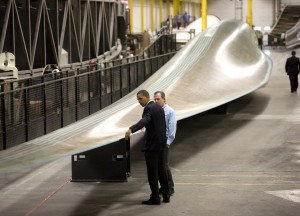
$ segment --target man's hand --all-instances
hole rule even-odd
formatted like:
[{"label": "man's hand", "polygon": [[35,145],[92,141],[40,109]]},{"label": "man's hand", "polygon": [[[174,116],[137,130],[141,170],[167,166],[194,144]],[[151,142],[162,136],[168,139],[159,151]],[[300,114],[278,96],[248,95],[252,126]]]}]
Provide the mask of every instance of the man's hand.
[{"label": "man's hand", "polygon": [[125,140],[128,140],[129,139],[132,132],[131,129],[127,129],[129,130],[125,133]]}]

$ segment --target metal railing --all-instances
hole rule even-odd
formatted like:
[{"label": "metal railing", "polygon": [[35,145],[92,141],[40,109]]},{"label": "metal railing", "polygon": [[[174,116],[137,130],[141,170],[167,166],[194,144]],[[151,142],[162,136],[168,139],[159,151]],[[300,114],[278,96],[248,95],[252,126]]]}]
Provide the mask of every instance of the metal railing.
[{"label": "metal railing", "polygon": [[[9,82],[1,84],[0,103],[0,150],[6,149],[33,139],[66,126],[92,114],[115,102],[133,90],[141,84],[174,56],[176,52],[174,36],[168,34],[164,39],[153,46],[147,55],[153,57],[146,57],[146,55],[137,56],[130,58],[108,62],[106,66],[99,64],[89,65],[73,70],[64,71],[57,73],[18,81],[16,86],[16,82]],[[156,55],[163,52],[167,54]]]}]

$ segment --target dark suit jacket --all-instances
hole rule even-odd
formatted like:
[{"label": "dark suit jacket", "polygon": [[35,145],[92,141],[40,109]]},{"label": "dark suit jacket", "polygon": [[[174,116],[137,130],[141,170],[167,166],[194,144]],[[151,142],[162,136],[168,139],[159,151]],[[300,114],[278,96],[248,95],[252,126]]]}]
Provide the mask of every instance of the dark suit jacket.
[{"label": "dark suit jacket", "polygon": [[131,126],[132,133],[136,132],[136,131],[141,129],[146,126],[146,129],[144,137],[144,141],[142,147],[142,151],[158,151],[163,149],[166,143],[166,127],[164,109],[152,101],[150,101],[144,108],[143,114],[142,115],[142,119],[134,125]]},{"label": "dark suit jacket", "polygon": [[288,75],[297,75],[299,72],[300,61],[298,57],[293,56],[288,58],[285,65],[285,69]]}]

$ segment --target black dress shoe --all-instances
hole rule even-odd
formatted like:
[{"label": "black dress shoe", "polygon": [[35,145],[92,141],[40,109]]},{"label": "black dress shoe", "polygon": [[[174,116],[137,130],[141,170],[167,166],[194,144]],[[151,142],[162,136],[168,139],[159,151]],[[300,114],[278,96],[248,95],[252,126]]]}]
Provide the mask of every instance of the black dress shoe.
[{"label": "black dress shoe", "polygon": [[149,205],[160,205],[161,203],[160,199],[155,200],[157,199],[151,199],[150,197],[150,199],[146,201],[142,201],[142,204]]},{"label": "black dress shoe", "polygon": [[164,197],[163,200],[164,203],[169,203],[170,201],[170,197]]}]

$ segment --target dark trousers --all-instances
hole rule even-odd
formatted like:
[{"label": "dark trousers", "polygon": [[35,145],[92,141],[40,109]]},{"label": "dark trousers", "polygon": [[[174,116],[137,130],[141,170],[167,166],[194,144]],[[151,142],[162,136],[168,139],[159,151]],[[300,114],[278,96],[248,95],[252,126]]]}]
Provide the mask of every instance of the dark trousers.
[{"label": "dark trousers", "polygon": [[168,196],[168,186],[166,173],[164,163],[163,154],[163,150],[159,151],[145,151],[145,157],[147,169],[148,182],[151,190],[151,196],[150,194],[151,199],[160,199],[159,194],[159,190],[158,181],[160,178],[162,184],[163,196]]},{"label": "dark trousers", "polygon": [[295,92],[297,90],[298,86],[298,75],[289,75],[290,82],[291,92]]},{"label": "dark trousers", "polygon": [[165,168],[167,176],[168,184],[168,192],[170,193],[174,193],[174,184],[171,171],[170,172],[169,161],[169,149],[166,144],[166,146],[164,150],[164,154]]}]

